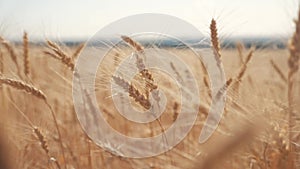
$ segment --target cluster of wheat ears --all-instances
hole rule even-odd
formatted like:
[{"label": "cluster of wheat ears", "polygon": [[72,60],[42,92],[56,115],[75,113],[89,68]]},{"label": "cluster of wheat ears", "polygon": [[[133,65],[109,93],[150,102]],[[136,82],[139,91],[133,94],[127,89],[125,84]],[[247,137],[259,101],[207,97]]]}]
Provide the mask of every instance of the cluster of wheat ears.
[{"label": "cluster of wheat ears", "polygon": [[[210,141],[202,146],[197,144],[197,133],[201,128],[205,119],[208,115],[209,105],[213,97],[210,88],[209,78],[202,63],[202,71],[195,65],[193,69],[202,74],[203,78],[197,80],[204,84],[204,96],[208,99],[199,106],[199,117],[196,122],[195,132],[188,135],[184,141],[168,152],[156,157],[141,159],[128,159],[117,156],[95,145],[83,131],[77,121],[71,98],[71,80],[72,74],[75,70],[75,61],[86,44],[81,44],[74,49],[59,45],[53,41],[47,40],[45,45],[34,45],[29,42],[28,34],[24,32],[22,45],[14,45],[0,36],[0,93],[2,125],[1,133],[0,158],[1,168],[118,168],[229,168],[296,169],[300,164],[299,160],[300,156],[299,107],[296,103],[299,99],[297,95],[299,91],[299,78],[300,36],[300,21],[296,21],[296,30],[292,37],[288,46],[289,56],[285,57],[274,57],[273,55],[285,55],[285,51],[278,49],[257,49],[253,47],[245,54],[246,49],[242,43],[237,43],[236,48],[229,50],[220,47],[216,20],[212,19],[210,27],[211,44],[214,56],[218,64],[223,63],[226,73],[231,75],[223,86],[227,91],[227,101],[224,116],[216,133]],[[139,71],[138,83],[131,82],[120,76],[114,75],[110,77],[115,84],[122,88],[132,101],[143,109],[151,109],[150,92],[155,101],[159,102],[160,98],[156,90],[167,88],[159,82],[159,78],[150,70],[146,68],[143,58],[137,54],[135,66]],[[177,101],[172,102],[167,108],[167,116],[158,119],[159,125],[152,124],[144,131],[146,136],[152,136],[164,131],[167,126],[162,123],[169,120],[174,123],[179,113],[180,105]],[[142,131],[134,131],[125,123],[121,125],[121,118],[115,115],[112,106],[108,104],[102,108],[108,120],[115,125],[115,129],[124,129],[123,133],[130,135],[134,132],[144,132]],[[127,36],[121,36],[122,40],[130,47],[125,49],[141,54],[144,52],[144,47],[133,39]],[[265,67],[264,71],[271,73],[265,78],[260,72],[252,74],[254,70],[261,67]],[[172,63],[170,63],[173,70],[179,77],[183,76]],[[118,63],[121,58],[118,52],[114,57],[114,64]],[[23,56],[23,64],[20,64],[20,52]],[[286,66],[277,64],[283,61],[287,62]],[[269,52],[270,57],[257,55],[267,55]],[[175,51],[183,49],[167,49]],[[55,64],[57,60],[63,64]],[[227,57],[231,55],[239,57]]]}]

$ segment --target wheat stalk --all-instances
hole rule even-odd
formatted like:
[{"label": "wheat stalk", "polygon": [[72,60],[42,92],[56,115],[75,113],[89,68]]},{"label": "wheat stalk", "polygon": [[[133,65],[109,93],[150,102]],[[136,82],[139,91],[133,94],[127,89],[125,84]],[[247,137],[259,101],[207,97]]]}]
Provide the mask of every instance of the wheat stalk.
[{"label": "wheat stalk", "polygon": [[49,150],[46,138],[45,137],[41,131],[40,131],[38,127],[33,127],[33,131],[37,137],[41,145],[41,146],[45,153],[49,156]]},{"label": "wheat stalk", "polygon": [[29,94],[33,95],[38,98],[43,100],[46,101],[46,95],[40,90],[31,85],[24,83],[26,82],[21,81],[8,78],[2,77],[0,77],[0,82],[1,84],[5,84],[12,87],[16,89],[22,90]]},{"label": "wheat stalk", "polygon": [[24,74],[28,77],[30,73],[30,67],[29,52],[29,47],[28,34],[25,32],[24,31],[23,38],[23,51],[24,67]]},{"label": "wheat stalk", "polygon": [[0,74],[3,74],[4,72],[4,63],[2,50],[0,48]]},{"label": "wheat stalk", "polygon": [[[1,77],[4,72],[4,63],[2,50],[0,48],[0,75]],[[2,84],[0,84],[0,89],[2,86]]]},{"label": "wheat stalk", "polygon": [[121,37],[123,41],[124,41],[134,48],[135,50],[139,52],[143,52],[144,51],[144,47],[137,42],[130,38],[130,37],[124,35],[122,36]]},{"label": "wheat stalk", "polygon": [[222,79],[224,79],[223,74],[223,70],[221,62],[220,44],[219,42],[218,33],[217,29],[216,22],[213,18],[211,21],[210,28],[211,35],[210,33],[211,39],[211,40],[213,51],[214,58],[215,60]]},{"label": "wheat stalk", "polygon": [[298,13],[298,18],[295,22],[296,26],[295,31],[290,41],[289,49],[290,55],[288,59],[288,63],[289,69],[287,83],[288,81],[288,95],[287,93],[289,108],[289,129],[290,131],[289,136],[290,148],[288,168],[295,167],[297,158],[298,155],[293,154],[300,151],[300,148],[296,146],[292,142],[298,143],[297,133],[291,133],[296,126],[297,124],[296,120],[297,116],[295,111],[293,110],[294,100],[293,93],[294,81],[293,76],[297,73],[299,68],[300,52],[300,46],[299,48],[300,42],[300,9]]},{"label": "wheat stalk", "polygon": [[65,160],[64,149],[63,149],[61,133],[59,129],[57,120],[54,112],[52,108],[48,102],[47,99],[46,95],[40,90],[33,86],[25,83],[25,82],[13,79],[7,78],[0,76],[0,84],[4,84],[16,89],[24,91],[29,94],[34,96],[44,101],[44,102],[48,107],[50,111],[55,124],[55,126],[57,130],[59,138],[61,149],[63,156],[65,162]]},{"label": "wheat stalk", "polygon": [[220,88],[215,97],[218,101],[224,93],[231,84],[232,84],[233,80],[231,77],[230,79],[226,81],[226,83],[221,87],[223,88]]},{"label": "wheat stalk", "polygon": [[272,60],[270,60],[270,62],[275,71],[284,82],[287,83],[287,79],[284,74],[276,63]]},{"label": "wheat stalk", "polygon": [[73,59],[77,58],[85,46],[85,43],[83,43],[79,45],[76,49],[72,56]]},{"label": "wheat stalk", "polygon": [[175,122],[179,114],[178,111],[179,105],[176,101],[173,105],[173,122]]},{"label": "wheat stalk", "polygon": [[[154,79],[152,74],[148,69],[147,70],[143,59],[139,54],[135,53],[134,53],[136,57],[136,65],[138,69],[141,76],[146,83],[145,89],[147,98],[149,97],[149,93],[158,88],[158,86],[154,83]],[[144,51],[144,47],[137,42],[130,38],[131,37],[125,36],[121,36],[122,39],[131,46],[138,52],[143,53]]]},{"label": "wheat stalk", "polygon": [[59,60],[73,71],[75,67],[72,57],[68,56],[57,44],[49,40],[47,40],[47,43],[48,47],[55,53],[47,52],[49,51],[44,51],[44,54],[48,55],[54,58]]},{"label": "wheat stalk", "polygon": [[21,77],[19,64],[17,59],[17,55],[15,51],[13,46],[7,41],[2,37],[0,35],[0,40],[2,45],[6,48],[10,55],[12,60],[14,63],[17,69],[17,73],[19,77]]},{"label": "wheat stalk", "polygon": [[251,49],[246,58],[244,63],[241,67],[239,72],[236,78],[237,81],[240,82],[241,82],[241,81],[244,76],[247,69],[247,66],[250,61],[251,60],[253,55],[254,49]]},{"label": "wheat stalk", "polygon": [[239,43],[236,44],[236,45],[238,52],[240,65],[244,64],[244,58],[243,60],[244,57],[243,52],[244,48],[245,48],[243,44],[239,42]]},{"label": "wheat stalk", "polygon": [[[52,157],[49,152],[50,152],[49,149],[48,143],[45,136],[44,135],[38,127],[34,125],[32,121],[23,113],[13,101],[11,101],[12,104],[19,113],[23,116],[26,121],[30,126],[32,129],[33,133],[37,138],[40,144],[42,149],[45,153],[47,156],[49,160],[55,159],[56,160],[56,158]],[[61,168],[59,163],[57,161],[55,162],[56,166],[60,169]]]},{"label": "wheat stalk", "polygon": [[131,97],[140,105],[146,109],[150,109],[151,105],[151,104],[148,98],[141,94],[141,92],[133,85],[120,77],[114,76],[112,77],[116,84],[124,89],[129,95]]}]

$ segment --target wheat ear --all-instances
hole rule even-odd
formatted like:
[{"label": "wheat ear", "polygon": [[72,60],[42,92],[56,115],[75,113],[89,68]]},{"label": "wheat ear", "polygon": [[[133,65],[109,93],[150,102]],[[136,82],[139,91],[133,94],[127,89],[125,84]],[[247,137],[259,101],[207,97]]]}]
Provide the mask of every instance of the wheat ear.
[{"label": "wheat ear", "polygon": [[144,51],[144,47],[137,42],[130,38],[130,37],[124,35],[122,36],[121,37],[123,41],[124,41],[134,48],[135,50],[139,52],[143,52]]},{"label": "wheat ear", "polygon": [[25,83],[25,82],[13,79],[7,78],[0,76],[0,84],[4,84],[16,89],[24,91],[27,93],[32,95],[44,101],[45,105],[46,104],[50,111],[56,127],[58,134],[62,153],[65,163],[65,158],[63,146],[62,141],[61,133],[59,129],[57,120],[54,112],[52,108],[48,102],[47,99],[46,95],[40,90],[33,86]]},{"label": "wheat ear", "polygon": [[21,77],[19,64],[17,59],[17,55],[15,51],[13,46],[7,41],[2,37],[0,35],[0,40],[2,45],[6,48],[10,55],[12,60],[14,63],[17,69],[17,73],[19,77]]},{"label": "wheat ear", "polygon": [[211,34],[210,37],[211,35],[211,40],[212,46],[214,50],[214,55],[217,55],[215,56],[220,58],[221,56],[220,49],[220,45],[218,35],[217,24],[215,19],[213,19],[211,20],[210,29]]},{"label": "wheat ear", "polygon": [[241,81],[244,76],[247,69],[247,66],[251,59],[252,59],[253,55],[253,52],[256,51],[252,48],[248,54],[245,60],[243,65],[242,65],[236,78],[236,81],[241,82]]},{"label": "wheat ear", "polygon": [[58,169],[61,169],[60,165],[56,159],[55,157],[54,159],[54,157],[50,155],[49,150],[48,143],[45,136],[44,135],[38,127],[34,126],[33,128],[33,132],[34,134],[37,138],[39,142],[41,147],[44,151],[46,154],[49,160],[54,161],[54,162]]},{"label": "wheat ear", "polygon": [[47,40],[47,46],[55,53],[47,52],[49,51],[44,51],[44,54],[48,55],[54,58],[59,60],[73,71],[75,67],[74,63],[73,58],[69,56],[55,43],[49,40]]},{"label": "wheat ear", "polygon": [[[154,79],[152,73],[147,69],[146,68],[145,64],[143,59],[139,54],[135,53],[136,59],[136,65],[140,73],[141,77],[145,80],[146,84],[145,91],[146,89],[146,96],[149,97],[149,93],[158,88],[158,86],[154,83]],[[129,37],[127,36],[121,36],[122,39],[131,46],[138,52],[143,53],[144,51],[144,47],[140,44]]]},{"label": "wheat ear", "polygon": [[112,77],[116,84],[124,89],[129,95],[131,97],[140,105],[146,109],[150,109],[151,105],[151,104],[148,98],[141,94],[141,92],[133,85],[120,77],[114,76]]},{"label": "wheat ear", "polygon": [[176,101],[173,105],[173,122],[175,122],[179,114],[178,111],[179,105]]},{"label": "wheat ear", "polygon": [[29,45],[28,34],[25,32],[24,31],[23,38],[23,51],[24,67],[24,74],[28,77],[30,73],[30,67],[29,52]]},{"label": "wheat ear", "polygon": [[[47,155],[48,159],[53,159],[53,158],[55,159],[56,158],[52,157],[51,156],[49,152],[49,148],[48,143],[45,136],[44,135],[38,127],[34,125],[32,121],[28,118],[29,117],[22,112],[14,102],[10,100],[10,101],[15,108],[21,115],[26,121],[30,126],[32,129],[33,133],[37,138],[40,144],[42,149],[45,153]],[[55,163],[56,165],[59,169],[61,168],[59,163],[56,161]]]},{"label": "wheat ear", "polygon": [[8,78],[0,77],[0,82],[1,84],[5,84],[12,87],[16,89],[22,90],[29,94],[33,95],[38,98],[43,100],[46,101],[46,95],[40,90],[31,85],[24,83],[26,82],[21,81]]},{"label": "wheat ear", "polygon": [[77,58],[85,46],[85,43],[83,43],[79,45],[76,49],[72,56],[73,59]]}]

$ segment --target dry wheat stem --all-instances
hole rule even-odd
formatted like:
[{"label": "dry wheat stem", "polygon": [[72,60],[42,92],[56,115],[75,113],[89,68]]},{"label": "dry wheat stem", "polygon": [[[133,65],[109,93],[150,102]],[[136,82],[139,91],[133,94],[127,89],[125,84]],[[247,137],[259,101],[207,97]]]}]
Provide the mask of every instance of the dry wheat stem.
[{"label": "dry wheat stem", "polygon": [[56,116],[51,106],[46,99],[45,101],[44,101],[46,105],[47,105],[50,110],[51,114],[55,124],[56,130],[57,128],[59,142],[61,151],[62,151],[62,155],[65,168],[66,169],[66,160],[63,146],[62,137],[58,124]]},{"label": "dry wheat stem", "polygon": [[62,139],[61,134],[59,129],[57,120],[54,112],[52,108],[48,102],[47,99],[46,95],[40,90],[33,86],[25,83],[25,82],[13,79],[7,78],[0,76],[0,84],[4,84],[19,90],[25,91],[25,92],[34,96],[44,101],[44,102],[48,107],[49,108],[57,130],[59,138],[62,154],[63,154],[64,162],[66,162],[65,159],[64,151],[62,143]]},{"label": "dry wheat stem", "polygon": [[79,45],[75,51],[72,56],[73,59],[77,58],[85,46],[85,43],[83,43]]},{"label": "dry wheat stem", "polygon": [[[1,77],[4,72],[4,65],[3,54],[1,50],[0,48],[0,75]],[[0,89],[2,86],[2,84],[0,84]]]},{"label": "dry wheat stem", "polygon": [[287,83],[287,79],[284,74],[276,63],[272,60],[270,60],[270,62],[272,66],[282,80],[286,83]]},{"label": "dry wheat stem", "polygon": [[[48,159],[55,158],[50,156],[48,144],[46,138],[39,128],[33,124],[33,122],[29,119],[27,115],[24,114],[12,100],[10,100],[10,101],[15,108],[21,115],[26,121],[29,124],[33,131],[33,133],[37,138],[40,143],[41,147],[44,151],[46,154],[48,158]],[[57,161],[56,164],[57,165],[59,169],[60,167],[60,165]]]},{"label": "dry wheat stem", "polygon": [[28,35],[25,31],[24,33],[23,38],[23,51],[24,67],[24,74],[28,77],[30,73],[30,67],[29,52],[29,46]]},{"label": "dry wheat stem", "polygon": [[173,63],[174,62],[170,62],[170,65],[172,69],[176,75],[178,79],[182,82],[183,82],[183,78],[182,77],[178,71]]},{"label": "dry wheat stem", "polygon": [[49,40],[47,40],[47,44],[48,46],[55,54],[52,53],[47,51],[44,51],[44,53],[50,56],[54,57],[54,58],[59,60],[73,71],[74,71],[75,66],[74,63],[73,58],[69,56],[55,43]]},{"label": "dry wheat stem", "polygon": [[236,81],[241,82],[241,81],[244,76],[247,69],[247,66],[250,61],[251,60],[253,55],[254,49],[251,49],[247,56],[245,61],[244,63],[241,67],[239,72],[236,78]]},{"label": "dry wheat stem", "polygon": [[231,77],[230,79],[226,81],[226,83],[221,87],[223,88],[220,88],[215,97],[218,101],[219,100],[223,94],[224,94],[228,87],[232,84],[233,80]]},{"label": "dry wheat stem", "polygon": [[238,51],[240,61],[239,59],[240,62],[240,65],[244,64],[244,58],[243,60],[244,56],[243,54],[244,46],[243,44],[239,42],[239,44],[238,42],[236,46]]},{"label": "dry wheat stem", "polygon": [[21,77],[19,63],[18,65],[17,55],[12,45],[2,37],[0,35],[0,40],[3,46],[6,48],[10,55],[12,60],[14,63],[17,69],[17,73],[19,77]]},{"label": "dry wheat stem", "polygon": [[233,79],[229,79],[226,83],[227,89],[230,86],[232,86],[234,91],[235,91],[235,96],[238,97],[239,93],[239,89],[241,81],[242,83],[242,78],[243,78],[245,74],[247,69],[247,65],[248,65],[253,56],[253,53],[255,50],[253,47],[249,52],[247,56],[246,57],[245,61],[243,61],[243,63],[237,75],[233,81]]},{"label": "dry wheat stem", "polygon": [[[299,68],[300,52],[300,9],[298,12],[298,16],[297,21],[295,21],[296,26],[294,34],[291,39],[290,43],[289,48],[290,55],[288,59],[288,64],[289,68],[288,77],[287,82],[288,80],[288,93],[287,93],[289,108],[289,131],[294,131],[293,130],[293,128],[296,127],[297,123],[295,119],[298,118],[294,110],[293,111],[294,98],[293,93],[294,81],[293,77],[297,72]],[[289,158],[289,168],[294,167],[295,167],[297,159],[298,159],[299,155],[294,154],[300,151],[300,147],[295,146],[292,142],[298,142],[298,140],[294,140],[294,138],[297,138],[297,133],[293,133],[289,132],[289,140],[290,144],[289,145],[290,149]]]},{"label": "dry wheat stem", "polygon": [[124,41],[134,48],[135,50],[139,52],[143,52],[144,50],[143,46],[141,45],[137,42],[130,38],[130,37],[124,35],[122,36],[121,37],[123,41]]},{"label": "dry wheat stem", "polygon": [[3,74],[4,72],[4,63],[2,50],[0,48],[0,74]]}]

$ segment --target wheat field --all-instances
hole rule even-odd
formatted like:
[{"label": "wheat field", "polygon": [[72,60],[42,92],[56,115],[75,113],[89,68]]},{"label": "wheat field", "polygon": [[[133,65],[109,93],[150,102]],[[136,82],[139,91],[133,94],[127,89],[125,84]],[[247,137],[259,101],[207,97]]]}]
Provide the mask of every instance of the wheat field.
[{"label": "wheat field", "polygon": [[[258,47],[245,47],[243,43],[237,41],[234,48],[223,47],[218,37],[218,24],[214,19],[207,29],[211,31],[211,45],[215,58],[222,62],[227,80],[226,85],[227,93],[224,114],[216,131],[208,141],[200,145],[197,140],[208,114],[212,98],[210,85],[205,72],[201,67],[201,62],[190,56],[189,50],[169,47],[165,49],[180,56],[191,69],[196,79],[200,94],[201,101],[196,122],[184,140],[169,151],[154,157],[138,159],[119,156],[112,152],[114,147],[101,148],[84,132],[77,118],[72,99],[72,82],[76,61],[83,49],[88,50],[84,43],[73,46],[67,46],[60,43],[47,40],[38,45],[30,41],[30,36],[25,31],[21,43],[10,42],[1,36],[0,62],[1,143],[0,148],[1,159],[0,164],[2,169],[51,168],[67,169],[132,168],[152,169],[183,168],[195,169],[224,168],[238,169],[242,168],[257,169],[294,169],[299,168],[300,136],[299,132],[300,100],[299,94],[300,88],[299,82],[300,28],[300,22],[296,20],[296,29],[286,48]],[[123,36],[123,43],[128,45],[118,48],[122,53],[112,52],[105,57],[103,61],[104,69],[98,70],[95,85],[98,102],[106,120],[114,129],[123,134],[132,137],[149,137],[157,135],[170,127],[177,117],[181,108],[179,90],[174,81],[165,74],[157,71],[137,66],[141,73],[135,76],[131,82],[126,81],[122,76],[113,76],[113,71],[122,60],[133,51],[139,52],[143,51],[143,46],[129,37]],[[139,124],[128,121],[118,113],[111,96],[115,93],[107,89],[113,81],[122,89],[121,93],[129,96],[131,102],[122,104],[130,104],[138,110],[144,110],[149,108],[149,93],[158,88],[164,91],[168,99],[165,110],[158,120],[147,124]],[[142,83],[146,78],[146,86]],[[186,75],[178,73],[180,77]]]}]

